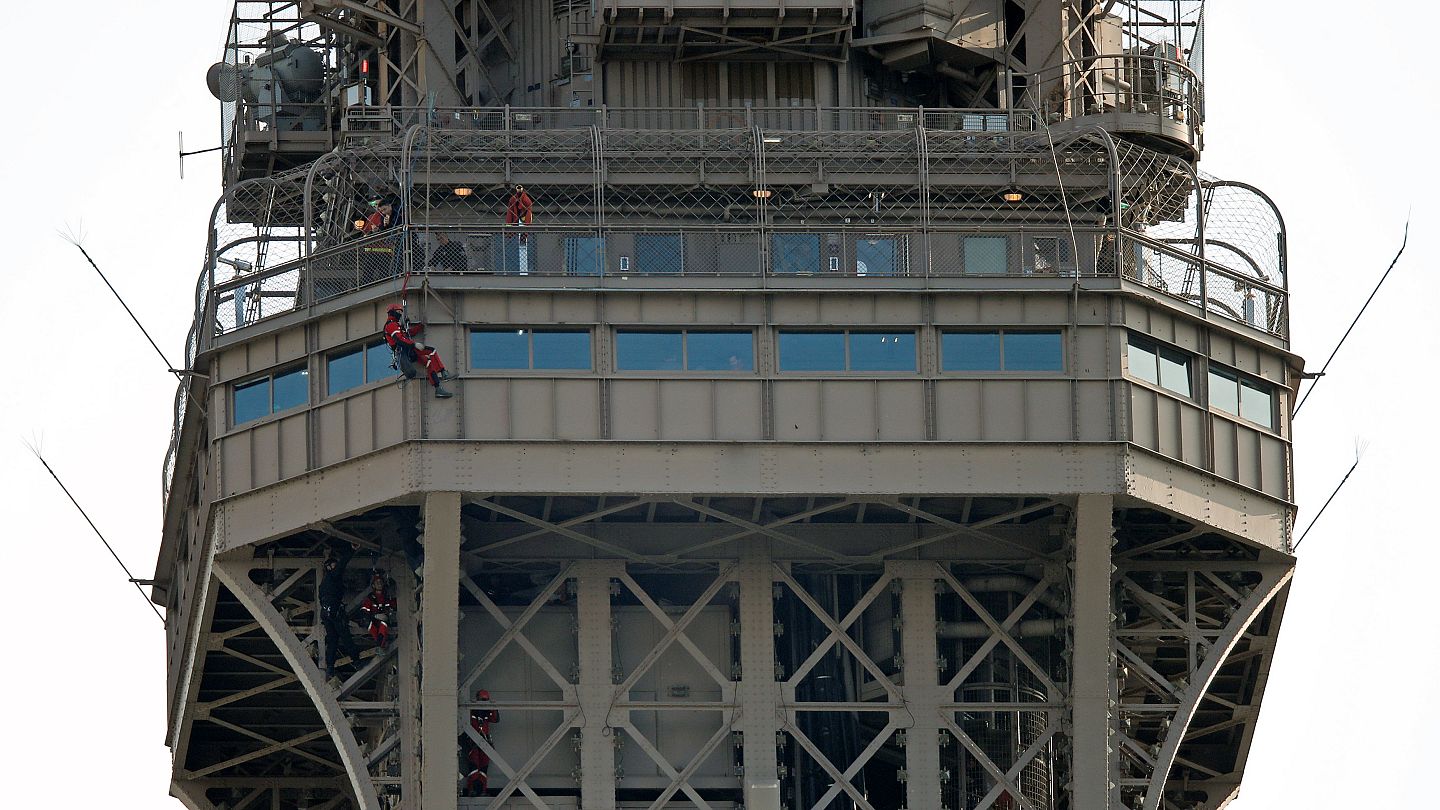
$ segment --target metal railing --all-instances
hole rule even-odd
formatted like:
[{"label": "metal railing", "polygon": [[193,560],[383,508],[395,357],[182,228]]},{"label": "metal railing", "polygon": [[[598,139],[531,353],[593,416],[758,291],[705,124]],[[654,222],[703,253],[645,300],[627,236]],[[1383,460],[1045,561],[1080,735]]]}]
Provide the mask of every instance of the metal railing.
[{"label": "metal railing", "polygon": [[1134,54],[1104,54],[1065,62],[1026,77],[1028,88],[1020,106],[1033,110],[1047,123],[1117,112],[1151,116],[1174,125],[1198,151],[1202,144],[1204,109],[1203,85],[1198,75],[1185,63],[1164,57]]}]

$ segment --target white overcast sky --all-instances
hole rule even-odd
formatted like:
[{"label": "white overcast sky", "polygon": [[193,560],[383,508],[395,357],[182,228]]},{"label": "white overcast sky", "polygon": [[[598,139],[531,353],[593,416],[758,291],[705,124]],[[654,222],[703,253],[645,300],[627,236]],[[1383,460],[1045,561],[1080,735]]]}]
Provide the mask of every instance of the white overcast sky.
[{"label": "white overcast sky", "polygon": [[[180,362],[211,204],[219,192],[217,158],[211,154],[188,160],[185,181],[176,177],[176,131],[184,129],[189,149],[216,145],[219,107],[205,89],[204,70],[219,57],[231,4],[222,0],[80,1],[7,3],[0,141],[0,220],[8,246],[0,255],[9,378],[0,386],[0,570],[5,576],[0,684],[6,703],[0,739],[7,807],[74,806],[82,796],[110,807],[168,808],[169,753],[165,747],[165,656],[161,626],[23,443],[33,438],[138,577],[151,575],[160,533],[160,468],[171,425],[173,379],[80,255],[56,233],[73,228],[173,361]],[[1410,248],[1297,423],[1297,480],[1303,527],[1350,464],[1357,436],[1370,444],[1359,470],[1304,546],[1238,810],[1435,806],[1432,770],[1440,759],[1440,706],[1435,689],[1440,653],[1434,598],[1440,561],[1435,530],[1418,508],[1436,497],[1436,291],[1437,87],[1434,56],[1440,5],[1417,0],[1379,4],[1274,1],[1210,4],[1207,51],[1207,172],[1256,184],[1276,198],[1289,225],[1294,347],[1317,370],[1398,246],[1406,209],[1414,206]]]}]

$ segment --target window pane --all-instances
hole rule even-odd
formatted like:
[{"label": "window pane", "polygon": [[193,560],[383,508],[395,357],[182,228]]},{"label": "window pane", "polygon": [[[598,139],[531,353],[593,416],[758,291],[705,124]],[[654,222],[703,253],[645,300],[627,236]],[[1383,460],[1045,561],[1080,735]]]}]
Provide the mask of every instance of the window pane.
[{"label": "window pane", "polygon": [[530,368],[529,355],[529,330],[513,329],[501,331],[472,331],[470,338],[471,367],[478,369],[526,369]]},{"label": "window pane", "polygon": [[1007,332],[1004,336],[1004,366],[1006,371],[1061,371],[1063,367],[1063,353],[1060,332],[1017,333]]},{"label": "window pane", "polygon": [[1274,416],[1273,395],[1270,390],[1257,384],[1241,380],[1240,385],[1240,417],[1272,429],[1274,428]]},{"label": "window pane", "polygon": [[946,371],[997,371],[1001,370],[1000,355],[1000,335],[996,332],[965,332],[942,334],[942,369]]},{"label": "window pane", "polygon": [[234,416],[233,420],[236,425],[268,415],[270,411],[270,380],[269,377],[234,387]]},{"label": "window pane", "polygon": [[850,333],[850,371],[914,371],[916,366],[915,337],[913,333],[881,333]]},{"label": "window pane", "polygon": [[861,276],[872,275],[896,275],[899,262],[898,240],[894,238],[873,237],[856,239],[855,246],[856,274]]},{"label": "window pane", "polygon": [[301,368],[276,376],[274,380],[273,409],[277,412],[305,404],[308,400],[308,370]]},{"label": "window pane", "polygon": [[970,236],[962,238],[963,271],[968,274],[1005,274],[1008,269],[1008,238],[1003,236]]},{"label": "window pane", "polygon": [[591,335],[589,331],[574,331],[570,332],[534,332],[534,361],[533,368],[551,370],[590,370],[592,366]]},{"label": "window pane", "polygon": [[1128,371],[1131,376],[1158,386],[1157,360],[1154,351],[1147,347],[1138,345],[1132,342],[1128,346]]},{"label": "window pane", "polygon": [[693,371],[753,371],[753,335],[748,332],[690,332],[687,336],[687,368]]},{"label": "window pane", "polygon": [[680,332],[633,332],[619,331],[616,337],[617,368],[621,370],[682,370],[682,337]]},{"label": "window pane", "polygon": [[1189,372],[1189,360],[1185,356],[1162,350],[1159,354],[1159,366],[1160,386],[1166,389],[1185,396],[1191,396],[1191,384]]},{"label": "window pane", "polygon": [[573,275],[603,275],[605,246],[603,237],[567,237],[565,241],[566,261],[566,273]]},{"label": "window pane", "polygon": [[330,356],[327,362],[327,395],[332,395],[361,385],[364,381],[364,355],[362,349],[356,349],[346,353]]},{"label": "window pane", "polygon": [[820,237],[816,234],[775,234],[772,238],[772,268],[774,273],[781,274],[810,273],[820,272]]},{"label": "window pane", "polygon": [[1211,407],[1235,415],[1239,415],[1238,384],[1236,379],[1222,372],[1212,368],[1209,373],[1209,403]]},{"label": "window pane", "polygon": [[844,333],[813,333],[781,332],[779,338],[780,370],[785,371],[843,371],[845,367]]},{"label": "window pane", "polygon": [[382,341],[366,347],[365,352],[365,381],[370,382],[386,379],[398,373],[390,367],[394,356],[386,343]]}]

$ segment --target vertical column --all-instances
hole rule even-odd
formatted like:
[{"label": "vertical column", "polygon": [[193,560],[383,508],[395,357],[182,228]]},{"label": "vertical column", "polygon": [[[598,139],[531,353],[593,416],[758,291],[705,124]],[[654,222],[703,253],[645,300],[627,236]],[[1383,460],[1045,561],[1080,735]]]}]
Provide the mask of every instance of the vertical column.
[{"label": "vertical column", "polygon": [[774,642],[774,605],[772,564],[763,541],[751,537],[745,543],[737,575],[739,586],[740,654],[741,680],[737,687],[737,699],[741,712],[738,727],[742,733],[744,807],[748,810],[777,810],[781,809],[776,740],[780,703],[779,684],[776,680],[776,662]]},{"label": "vertical column", "polygon": [[616,561],[589,561],[577,564],[578,649],[579,677],[577,696],[581,709],[580,780],[581,806],[589,810],[615,810],[616,800],[614,730],[610,726],[611,698],[614,690],[612,640],[611,579],[623,569],[623,563]]},{"label": "vertical column", "polygon": [[901,583],[901,625],[900,642],[903,667],[907,720],[913,717],[913,723],[906,732],[906,796],[909,810],[941,807],[940,763],[939,759],[940,709],[942,698],[937,669],[937,631],[935,615],[935,563],[903,560],[886,564]]},{"label": "vertical column", "polygon": [[425,534],[425,556],[421,605],[422,617],[420,703],[421,758],[420,762],[421,802],[414,805],[429,810],[454,810],[458,804],[456,756],[454,742],[459,731],[458,698],[458,652],[460,517],[460,495],[453,492],[427,494],[424,506]]},{"label": "vertical column", "polygon": [[1108,495],[1081,495],[1078,499],[1075,523],[1072,608],[1073,646],[1073,678],[1071,702],[1073,781],[1073,807],[1077,810],[1106,810],[1118,804],[1117,767],[1112,709],[1115,701],[1112,588],[1112,498]]},{"label": "vertical column", "polygon": [[417,687],[420,675],[419,611],[416,601],[416,580],[408,564],[401,564],[395,572],[398,593],[397,604],[397,651],[400,676],[398,680],[398,699],[401,742],[401,795],[405,798],[418,797],[420,793],[420,777],[417,766],[420,761],[420,739],[419,718],[420,696]]}]

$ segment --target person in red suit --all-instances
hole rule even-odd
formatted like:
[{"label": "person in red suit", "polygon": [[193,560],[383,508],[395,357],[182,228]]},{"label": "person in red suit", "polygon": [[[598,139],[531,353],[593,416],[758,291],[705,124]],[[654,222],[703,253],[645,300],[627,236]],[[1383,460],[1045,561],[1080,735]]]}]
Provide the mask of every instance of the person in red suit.
[{"label": "person in red suit", "polygon": [[[462,734],[460,739],[470,770],[465,775],[465,780],[462,796],[485,796],[488,789],[488,767],[490,763],[490,756],[466,734]],[[491,740],[491,725],[500,722],[499,711],[491,708],[477,708],[470,711],[470,721],[472,729],[489,744]],[[477,701],[490,702],[490,695],[487,690],[481,689],[476,694]]]},{"label": "person in red suit", "polygon": [[441,381],[452,378],[435,350],[414,339],[423,332],[424,324],[404,325],[404,308],[399,304],[392,304],[387,311],[387,321],[383,328],[383,334],[390,348],[404,358],[424,368],[438,398],[447,398],[454,395],[441,385]]},{"label": "person in red suit", "polygon": [[363,612],[369,619],[368,633],[382,650],[388,646],[390,631],[389,626],[396,608],[395,598],[389,594],[383,575],[376,573],[372,579],[372,590],[367,595],[361,606]]},{"label": "person in red suit", "polygon": [[[533,224],[533,200],[525,189],[523,185],[516,185],[506,207],[505,219],[506,225],[527,227]],[[519,238],[522,243],[526,242],[526,235],[522,233]]]}]

